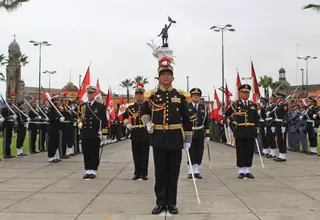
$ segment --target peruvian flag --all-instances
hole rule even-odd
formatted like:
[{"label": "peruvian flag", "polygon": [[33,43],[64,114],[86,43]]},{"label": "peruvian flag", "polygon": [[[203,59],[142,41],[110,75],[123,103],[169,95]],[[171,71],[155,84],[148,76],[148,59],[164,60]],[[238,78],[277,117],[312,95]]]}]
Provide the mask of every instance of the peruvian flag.
[{"label": "peruvian flag", "polygon": [[98,89],[96,94],[95,99],[96,100],[101,103],[103,103],[101,92],[99,81],[99,79],[97,79],[97,81],[96,85],[97,89]]},{"label": "peruvian flag", "polygon": [[208,93],[208,102],[209,110],[208,108],[209,112],[209,119],[212,120],[214,119],[214,115],[211,101],[210,100],[210,96]]},{"label": "peruvian flag", "polygon": [[51,98],[50,99],[54,96],[50,93],[46,92],[42,92],[41,95],[44,103],[47,103],[48,102],[48,98],[47,97]]},{"label": "peruvian flag", "polygon": [[228,89],[227,83],[226,81],[226,86],[223,90],[223,88],[219,88],[219,90],[221,90],[225,95],[225,99],[226,97],[225,102],[225,111],[228,109],[231,103],[231,98],[229,98],[233,95],[232,94]]},{"label": "peruvian flag", "polygon": [[214,102],[213,117],[215,121],[220,124],[220,121],[221,123],[223,112],[222,114],[221,104],[217,94],[216,89],[214,91]]},{"label": "peruvian flag", "polygon": [[254,67],[253,64],[252,60],[251,63],[251,69],[252,85],[252,99],[255,104],[256,104],[259,99],[260,99],[260,95],[259,86],[257,82],[257,80]]},{"label": "peruvian flag", "polygon": [[236,95],[234,97],[234,101],[236,101],[240,99],[239,94],[239,89],[241,85],[241,82],[240,77],[238,71],[237,71],[236,86]]},{"label": "peruvian flag", "polygon": [[111,88],[109,86],[108,93],[108,94],[106,102],[107,118],[109,122],[110,119],[115,120],[116,118],[116,116],[113,103],[112,94]]},{"label": "peruvian flag", "polygon": [[89,66],[86,73],[82,83],[81,88],[80,88],[78,93],[78,97],[81,102],[86,102],[88,101],[87,97],[86,86],[90,85],[90,66]]},{"label": "peruvian flag", "polygon": [[124,114],[126,110],[124,97],[122,95],[120,102],[120,104],[118,112],[118,116],[120,121],[122,122],[123,120],[123,114]]}]

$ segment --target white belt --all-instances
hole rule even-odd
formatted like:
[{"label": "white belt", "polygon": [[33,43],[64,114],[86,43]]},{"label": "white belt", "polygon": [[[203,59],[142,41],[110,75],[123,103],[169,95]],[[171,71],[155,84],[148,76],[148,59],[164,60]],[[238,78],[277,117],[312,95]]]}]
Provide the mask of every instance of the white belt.
[{"label": "white belt", "polygon": [[269,121],[273,119],[272,117],[268,117],[270,118],[266,118],[266,121]]},{"label": "white belt", "polygon": [[203,128],[204,128],[203,124],[202,126],[194,127],[191,128],[194,130],[199,130]]},{"label": "white belt", "polygon": [[307,122],[315,123],[314,122],[314,120],[307,120]]},{"label": "white belt", "polygon": [[284,121],[282,120],[284,119],[275,119],[275,121],[280,122]]},{"label": "white belt", "polygon": [[262,119],[260,119],[260,122],[266,122]]}]

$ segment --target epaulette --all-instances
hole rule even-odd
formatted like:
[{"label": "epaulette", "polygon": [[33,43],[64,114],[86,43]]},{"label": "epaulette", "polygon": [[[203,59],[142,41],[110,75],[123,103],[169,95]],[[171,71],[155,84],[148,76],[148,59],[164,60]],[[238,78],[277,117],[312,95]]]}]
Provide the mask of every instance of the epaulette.
[{"label": "epaulette", "polygon": [[192,95],[188,92],[186,92],[182,90],[178,90],[176,91],[187,98],[190,98],[191,96]]},{"label": "epaulette", "polygon": [[155,89],[148,91],[144,92],[144,97],[145,99],[149,99],[153,94],[156,94],[154,93],[158,90],[156,89]]}]

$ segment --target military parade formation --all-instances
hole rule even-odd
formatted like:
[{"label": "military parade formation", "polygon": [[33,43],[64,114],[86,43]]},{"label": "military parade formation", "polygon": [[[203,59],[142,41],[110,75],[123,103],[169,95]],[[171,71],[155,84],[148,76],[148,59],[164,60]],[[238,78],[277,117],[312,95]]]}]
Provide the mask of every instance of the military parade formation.
[{"label": "military parade formation", "polygon": [[[155,196],[155,206],[150,213],[157,215],[166,210],[171,214],[178,214],[177,202],[178,184],[183,153],[187,154],[188,173],[184,174],[186,179],[192,179],[199,204],[200,201],[195,180],[206,178],[200,171],[206,147],[208,151],[208,156],[210,161],[210,111],[208,105],[201,101],[202,90],[196,86],[189,91],[178,90],[173,86],[174,74],[172,51],[166,42],[168,29],[174,21],[169,19],[170,25],[162,30],[164,42],[162,47],[151,46],[158,62],[157,77],[158,82],[156,88],[150,91],[145,91],[143,83],[138,83],[135,89],[135,102],[127,105],[123,117],[123,125],[129,134],[134,167],[132,180],[148,180],[149,157],[151,145],[155,174],[154,192]],[[26,99],[15,106],[11,98],[3,99],[5,105],[1,110],[1,116],[3,139],[3,152],[5,160],[15,158],[11,151],[15,122],[17,122],[16,139],[17,156],[21,157],[28,156],[23,150],[24,142],[28,130],[29,136],[29,154],[36,154],[40,152],[47,152],[48,163],[56,163],[82,153],[84,164],[84,180],[91,180],[98,177],[98,171],[103,150],[112,136],[120,136],[114,132],[110,133],[112,126],[108,125],[108,118],[106,112],[106,106],[95,99],[98,88],[92,85],[86,86],[87,102],[80,102],[71,100],[62,95],[47,97],[49,103],[41,105],[35,100],[29,103]],[[255,153],[259,156],[262,164],[264,158],[272,159],[276,162],[287,162],[287,151],[300,152],[310,155],[318,155],[317,149],[318,145],[317,140],[320,117],[316,99],[309,97],[305,99],[293,99],[296,91],[288,96],[279,92],[274,92],[270,97],[260,98],[260,102],[255,102],[249,99],[252,89],[250,85],[244,84],[238,87],[239,99],[230,103],[226,108],[224,121],[215,122],[220,126],[226,125],[224,136],[229,136],[233,139],[236,150],[236,158],[235,165],[238,169],[236,176],[240,179],[253,179],[252,166]],[[26,104],[30,112],[25,112]]]}]

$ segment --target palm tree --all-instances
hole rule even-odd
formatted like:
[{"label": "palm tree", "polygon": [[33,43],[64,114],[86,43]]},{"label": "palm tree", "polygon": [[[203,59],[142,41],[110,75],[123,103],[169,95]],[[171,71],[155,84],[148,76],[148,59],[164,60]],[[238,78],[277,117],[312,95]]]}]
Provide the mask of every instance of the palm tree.
[{"label": "palm tree", "polygon": [[31,0],[0,0],[0,9],[3,8],[7,10],[9,12],[16,10],[16,9],[22,5],[22,3],[28,2]]},{"label": "palm tree", "polygon": [[149,84],[148,79],[143,77],[144,76],[136,76],[133,81],[133,88],[136,88],[136,86],[139,82],[145,84],[143,85],[148,84]]},{"label": "palm tree", "polygon": [[259,86],[263,88],[264,90],[265,97],[267,97],[268,99],[269,95],[269,89],[273,82],[273,81],[272,77],[266,76],[266,75],[262,77],[260,77]]},{"label": "palm tree", "polygon": [[122,88],[126,88],[127,90],[127,103],[129,103],[129,89],[132,88],[134,82],[130,79],[125,79],[123,82],[122,80],[120,84],[119,84]]},{"label": "palm tree", "polygon": [[[4,54],[0,54],[0,67],[4,65],[6,62],[5,63],[5,58]],[[0,72],[0,81],[5,81],[5,77],[3,73]]]},{"label": "palm tree", "polygon": [[8,83],[8,90],[7,90],[9,93],[12,88],[11,87],[12,84],[14,88],[14,92],[16,96],[16,101],[19,101],[20,86],[21,74],[21,66],[24,66],[29,63],[28,58],[28,56],[24,55],[19,52],[17,52],[15,53],[7,59],[7,63],[9,63],[13,65],[10,69],[10,67],[7,68],[8,79],[7,80],[12,83]]},{"label": "palm tree", "polygon": [[312,9],[316,11],[320,12],[320,5],[314,4],[309,4],[305,6],[304,5],[303,9]]}]

